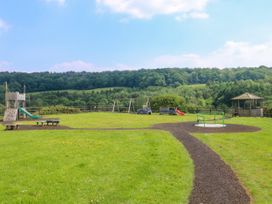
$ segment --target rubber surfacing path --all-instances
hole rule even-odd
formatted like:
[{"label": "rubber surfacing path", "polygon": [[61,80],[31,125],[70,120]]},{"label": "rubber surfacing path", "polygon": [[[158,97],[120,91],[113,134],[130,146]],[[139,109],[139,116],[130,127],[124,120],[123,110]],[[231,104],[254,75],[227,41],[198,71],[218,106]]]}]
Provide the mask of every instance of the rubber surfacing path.
[{"label": "rubber surfacing path", "polygon": [[154,128],[159,129],[166,130],[172,133],[178,140],[182,142],[189,153],[194,162],[195,170],[194,186],[189,201],[190,204],[247,204],[251,202],[251,198],[243,187],[230,167],[212,150],[206,145],[196,138],[192,136],[189,132],[199,132],[206,133],[214,132],[212,133],[225,132],[252,132],[259,131],[259,128],[239,125],[229,125],[225,128],[208,129],[195,127],[193,123],[183,123],[181,124],[163,124],[154,126]]}]

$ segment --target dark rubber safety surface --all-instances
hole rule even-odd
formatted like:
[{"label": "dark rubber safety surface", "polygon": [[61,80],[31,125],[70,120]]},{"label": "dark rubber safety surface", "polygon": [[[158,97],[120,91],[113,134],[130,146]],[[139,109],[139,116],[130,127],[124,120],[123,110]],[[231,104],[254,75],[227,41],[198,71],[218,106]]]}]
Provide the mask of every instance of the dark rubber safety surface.
[{"label": "dark rubber safety surface", "polygon": [[190,155],[194,163],[195,168],[194,170],[195,175],[193,189],[189,200],[189,204],[247,204],[251,202],[251,198],[243,187],[230,167],[212,150],[206,145],[196,138],[191,135],[190,132],[215,132],[219,133],[222,132],[251,132],[260,130],[260,129],[253,127],[237,125],[229,125],[225,128],[196,128],[193,123],[183,123],[181,124],[163,124],[154,126],[153,128],[170,131],[177,139],[183,143]]}]

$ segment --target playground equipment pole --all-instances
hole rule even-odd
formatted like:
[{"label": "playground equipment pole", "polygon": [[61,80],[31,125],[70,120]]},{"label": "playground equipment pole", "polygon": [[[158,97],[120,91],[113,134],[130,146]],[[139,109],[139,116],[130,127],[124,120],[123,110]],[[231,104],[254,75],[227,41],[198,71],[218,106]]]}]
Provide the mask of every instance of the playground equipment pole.
[{"label": "playground equipment pole", "polygon": [[[24,100],[22,104],[23,108],[26,108],[26,86],[25,84],[23,88],[23,93],[25,98],[25,102]],[[26,114],[23,114],[23,118],[25,119],[26,118]]]},{"label": "playground equipment pole", "polygon": [[128,111],[129,114],[131,111],[132,99],[130,99]]},{"label": "playground equipment pole", "polygon": [[8,84],[9,83],[5,82],[5,105],[7,109],[9,105],[7,98],[8,90]]},{"label": "playground equipment pole", "polygon": [[115,112],[115,109],[116,101],[114,101],[113,108],[112,107],[112,112]]},{"label": "playground equipment pole", "polygon": [[225,114],[226,113],[222,112],[222,123],[224,126],[225,122],[224,124],[225,118]]},{"label": "playground equipment pole", "polygon": [[147,98],[146,107],[148,107],[149,109],[150,105],[150,100],[151,99]]}]

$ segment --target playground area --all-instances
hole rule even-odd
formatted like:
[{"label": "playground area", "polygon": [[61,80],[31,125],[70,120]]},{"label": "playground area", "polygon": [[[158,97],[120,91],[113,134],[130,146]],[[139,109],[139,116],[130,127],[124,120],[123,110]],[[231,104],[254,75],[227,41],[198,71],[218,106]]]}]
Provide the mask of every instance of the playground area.
[{"label": "playground area", "polygon": [[196,127],[209,128],[224,128],[228,125],[225,124],[225,113],[223,112],[211,112],[207,113],[203,112],[205,113],[198,113],[197,116],[197,123],[195,125]]},{"label": "playground area", "polygon": [[[186,114],[176,108],[162,107],[159,113],[153,114],[148,103],[135,114],[115,113],[115,107],[111,113],[100,112],[90,113],[47,115],[43,116],[32,114],[27,110],[26,93],[9,92],[6,85],[6,106],[1,128],[0,148],[0,203],[7,203],[21,202],[80,203],[217,203],[265,203],[272,200],[272,193],[271,176],[272,166],[269,158],[272,156],[271,119],[265,118],[231,118],[223,112],[200,112],[196,114]],[[263,173],[259,176],[255,176],[258,171]],[[128,111],[133,106],[131,100]]]},{"label": "playground area", "polygon": [[28,119],[29,120],[31,120],[35,122],[37,126],[43,127],[44,125],[49,126],[49,125],[53,126],[57,126],[60,122],[60,120],[56,118],[42,118],[41,116],[30,113],[26,108],[26,89],[24,85],[24,91],[23,93],[15,92],[10,92],[8,88],[8,84],[6,82],[5,84],[5,110],[3,120],[3,124],[6,128],[6,130],[10,130],[19,129],[20,123],[21,125],[20,121]]},{"label": "playground area", "polygon": [[[62,121],[58,126],[45,126],[40,128],[32,121],[22,121],[21,128],[14,131],[5,131],[2,125],[0,143],[3,147],[0,152],[2,156],[0,168],[2,170],[0,187],[1,191],[0,200],[18,201],[31,202],[35,200],[39,202],[48,201],[62,203],[63,201],[84,203],[91,202],[109,203],[132,202],[152,203],[150,199],[157,203],[185,203],[189,202],[194,203],[200,200],[230,199],[224,192],[226,190],[233,193],[232,199],[241,198],[240,203],[249,203],[252,199],[256,203],[263,203],[272,200],[271,172],[272,168],[268,158],[271,153],[271,119],[253,118],[242,118],[226,119],[226,128],[210,128],[196,127],[197,115],[187,115],[183,117],[153,114],[149,115],[141,115],[110,113],[86,113],[69,115],[61,114],[56,116]],[[221,178],[229,181],[224,186],[218,187]],[[228,188],[230,183],[235,186],[235,192]],[[213,178],[212,174],[221,174],[217,180]],[[197,160],[193,154],[202,155],[201,159]],[[208,193],[218,191],[215,197]],[[15,178],[16,186],[10,185]],[[258,171],[263,173],[256,177]],[[201,182],[204,186],[198,185],[197,182]],[[203,188],[207,190],[203,195]],[[19,150],[21,155],[16,154]],[[208,150],[205,144],[209,145]],[[221,172],[217,172],[219,168]]]}]

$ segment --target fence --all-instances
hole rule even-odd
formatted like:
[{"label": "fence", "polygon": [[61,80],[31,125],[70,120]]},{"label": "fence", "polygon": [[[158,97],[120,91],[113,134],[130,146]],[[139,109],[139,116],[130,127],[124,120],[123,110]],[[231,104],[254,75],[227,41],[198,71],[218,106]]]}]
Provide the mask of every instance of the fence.
[{"label": "fence", "polygon": [[[67,108],[76,108],[80,110],[80,112],[112,112],[113,110],[113,106],[111,105],[94,105],[90,106],[70,106]],[[189,109],[185,112],[192,114],[196,114],[200,113],[211,114],[216,113],[214,112],[220,113],[224,112],[227,118],[232,116],[232,111],[231,109],[227,110],[217,109],[213,108],[211,109],[195,108],[193,109]],[[43,107],[27,107],[27,110],[32,113],[40,114],[42,111]],[[126,106],[116,106],[114,112],[127,113],[128,111],[128,107]],[[264,117],[272,117],[272,111],[270,110],[264,110]],[[130,111],[130,113],[135,113],[138,111],[136,110],[142,107],[132,107]],[[0,107],[0,116],[3,116],[4,114],[4,110],[6,110],[2,107]]]},{"label": "fence", "polygon": [[264,109],[264,117],[272,117],[272,110]]}]

